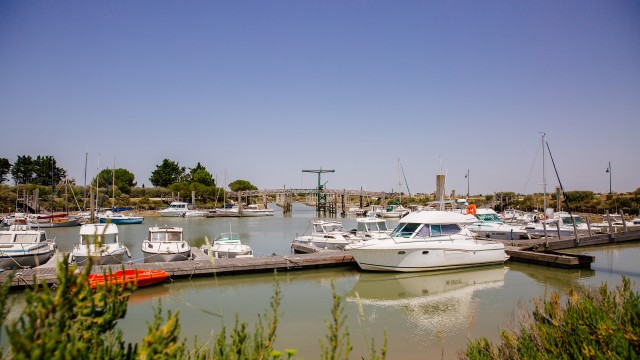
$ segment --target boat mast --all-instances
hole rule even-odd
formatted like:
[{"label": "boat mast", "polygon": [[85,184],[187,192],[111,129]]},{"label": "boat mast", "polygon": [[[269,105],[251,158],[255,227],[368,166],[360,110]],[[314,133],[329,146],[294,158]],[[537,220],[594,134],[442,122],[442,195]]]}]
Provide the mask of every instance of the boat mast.
[{"label": "boat mast", "polygon": [[112,180],[112,212],[114,208],[115,210],[115,162],[116,160],[114,155],[113,165]]},{"label": "boat mast", "polygon": [[545,240],[548,244],[546,222],[547,195],[546,191],[546,187],[547,183],[546,184],[545,161],[545,153],[544,149],[546,133],[542,133],[542,158],[543,192],[543,228]]},{"label": "boat mast", "polygon": [[88,152],[86,152],[85,155],[85,159],[84,178],[83,197],[83,211],[86,211],[86,188],[87,172]]}]

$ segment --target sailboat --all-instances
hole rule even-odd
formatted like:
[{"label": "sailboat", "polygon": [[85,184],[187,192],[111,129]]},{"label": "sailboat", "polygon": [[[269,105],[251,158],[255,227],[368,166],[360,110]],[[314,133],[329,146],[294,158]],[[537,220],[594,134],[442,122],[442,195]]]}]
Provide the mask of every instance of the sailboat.
[{"label": "sailboat", "polygon": [[144,221],[144,217],[140,216],[130,215],[126,215],[120,212],[127,210],[131,210],[131,208],[115,208],[115,159],[114,157],[114,164],[112,174],[112,210],[105,211],[105,212],[97,216],[99,223],[111,223],[119,225],[134,224],[140,224]]}]

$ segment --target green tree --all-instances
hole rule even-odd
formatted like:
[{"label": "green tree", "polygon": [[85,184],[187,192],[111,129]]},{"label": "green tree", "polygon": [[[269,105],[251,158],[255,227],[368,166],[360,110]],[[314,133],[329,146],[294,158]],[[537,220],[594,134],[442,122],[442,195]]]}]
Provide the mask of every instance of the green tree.
[{"label": "green tree", "polygon": [[241,191],[258,190],[258,188],[250,183],[249,181],[245,180],[236,180],[232,182],[228,185],[228,186],[230,190],[235,192],[237,191]]},{"label": "green tree", "polygon": [[190,178],[191,182],[199,183],[208,186],[215,186],[215,182],[211,174],[207,171],[205,167],[198,162],[196,166],[190,170]]},{"label": "green tree", "polygon": [[[115,185],[121,192],[130,196],[131,188],[136,186],[135,177],[133,173],[126,169],[122,168],[116,168],[115,171]],[[114,173],[113,169],[104,169],[98,174],[97,178],[102,187],[103,185],[108,183],[113,185],[114,178]],[[92,183],[95,183],[96,179],[95,177],[92,181]]]},{"label": "green tree", "polygon": [[34,176],[34,161],[31,156],[27,155],[20,156],[20,154],[11,169],[11,174],[15,184],[29,184],[33,182]]},{"label": "green tree", "polygon": [[153,171],[149,179],[152,184],[157,187],[167,187],[170,185],[183,181],[185,177],[186,169],[185,167],[181,167],[178,163],[168,159],[164,159],[161,165],[156,165],[156,170]]},{"label": "green tree", "polygon": [[8,159],[4,158],[0,158],[0,184],[4,183],[8,178],[7,176],[10,172],[11,168],[11,164]]},{"label": "green tree", "polygon": [[62,181],[66,176],[66,171],[62,168],[58,167],[55,158],[52,156],[42,156],[38,155],[34,161],[34,176],[33,183],[40,185],[47,186],[56,185]]}]

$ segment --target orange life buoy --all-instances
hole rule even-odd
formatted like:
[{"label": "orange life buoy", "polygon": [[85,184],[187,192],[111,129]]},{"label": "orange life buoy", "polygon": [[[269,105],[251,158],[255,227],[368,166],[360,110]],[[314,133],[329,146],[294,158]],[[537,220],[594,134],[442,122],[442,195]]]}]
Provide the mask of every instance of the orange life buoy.
[{"label": "orange life buoy", "polygon": [[466,212],[467,214],[476,215],[476,211],[477,209],[475,204],[471,204],[467,206]]}]

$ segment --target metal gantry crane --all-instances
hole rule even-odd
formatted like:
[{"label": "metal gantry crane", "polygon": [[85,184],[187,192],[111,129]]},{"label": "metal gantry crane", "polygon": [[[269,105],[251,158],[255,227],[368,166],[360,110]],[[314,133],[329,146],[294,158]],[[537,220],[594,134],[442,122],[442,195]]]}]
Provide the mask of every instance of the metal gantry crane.
[{"label": "metal gantry crane", "polygon": [[332,173],[336,170],[326,170],[321,168],[318,170],[302,170],[302,172],[315,173],[318,175],[317,199],[316,206],[316,211],[318,212],[322,211],[326,211],[327,198],[326,194],[321,193],[323,192],[324,184],[321,183],[321,174],[326,173]]}]

